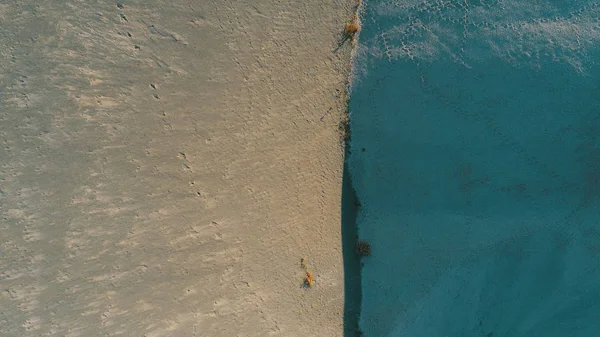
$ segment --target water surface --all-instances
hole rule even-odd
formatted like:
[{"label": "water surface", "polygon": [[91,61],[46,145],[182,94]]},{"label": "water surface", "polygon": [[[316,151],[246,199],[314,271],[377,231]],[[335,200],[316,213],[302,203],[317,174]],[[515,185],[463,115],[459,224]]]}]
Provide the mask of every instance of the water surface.
[{"label": "water surface", "polygon": [[481,337],[524,336],[597,336],[600,326],[600,88],[598,4],[588,1],[378,1],[365,2],[350,111],[352,134],[348,163],[350,176],[362,205],[357,220],[360,238],[372,242],[373,255],[365,260],[362,269],[362,306],[360,324],[365,336]]}]

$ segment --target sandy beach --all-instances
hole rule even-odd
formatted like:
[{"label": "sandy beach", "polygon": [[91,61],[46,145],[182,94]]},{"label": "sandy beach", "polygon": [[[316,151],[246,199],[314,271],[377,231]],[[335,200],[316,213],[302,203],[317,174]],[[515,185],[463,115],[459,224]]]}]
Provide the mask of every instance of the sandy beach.
[{"label": "sandy beach", "polygon": [[[343,336],[344,284],[340,223],[343,152],[338,126],[345,109],[345,86],[350,66],[350,43],[336,51],[344,26],[352,17],[352,1],[320,1],[144,1],[43,3],[26,1],[0,5],[0,242],[0,336],[291,336]],[[314,288],[301,288],[305,271],[299,263],[303,257],[316,278]]]}]

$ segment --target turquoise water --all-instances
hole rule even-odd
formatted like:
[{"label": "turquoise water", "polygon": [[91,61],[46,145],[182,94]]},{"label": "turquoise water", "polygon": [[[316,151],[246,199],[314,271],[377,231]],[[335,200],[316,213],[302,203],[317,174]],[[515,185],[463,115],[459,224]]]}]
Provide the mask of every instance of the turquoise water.
[{"label": "turquoise water", "polygon": [[359,237],[372,243],[373,255],[363,260],[360,327],[366,337],[433,337],[600,336],[600,65],[600,7],[591,1],[475,0],[431,1],[406,0],[395,2],[383,0],[363,3],[363,26],[354,67],[355,74],[350,105],[352,134],[348,164],[351,180],[361,204],[357,219]]}]

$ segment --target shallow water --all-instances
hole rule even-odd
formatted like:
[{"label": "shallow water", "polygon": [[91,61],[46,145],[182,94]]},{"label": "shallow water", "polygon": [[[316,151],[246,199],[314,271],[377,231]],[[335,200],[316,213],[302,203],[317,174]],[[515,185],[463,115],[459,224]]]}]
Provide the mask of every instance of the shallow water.
[{"label": "shallow water", "polygon": [[350,106],[352,134],[348,169],[361,204],[357,220],[360,238],[372,242],[373,255],[365,259],[362,271],[362,306],[360,324],[365,336],[494,336],[596,336],[600,328],[600,137],[600,68],[596,62],[600,37],[599,6],[589,1],[401,1],[370,1],[364,4],[363,23],[355,66],[355,78]]}]

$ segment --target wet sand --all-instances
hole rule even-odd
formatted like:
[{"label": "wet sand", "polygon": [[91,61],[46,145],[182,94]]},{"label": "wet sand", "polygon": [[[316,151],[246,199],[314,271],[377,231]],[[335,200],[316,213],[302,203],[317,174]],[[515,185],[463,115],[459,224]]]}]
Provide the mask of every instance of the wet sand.
[{"label": "wet sand", "polygon": [[[0,210],[0,336],[307,336],[342,336],[344,281],[340,226],[343,149],[337,127],[345,106],[344,87],[349,68],[350,44],[335,52],[345,23],[352,17],[351,1],[320,1],[284,2],[263,0],[242,2],[192,2],[142,1],[96,3],[83,1],[42,5],[32,1],[0,5]],[[301,256],[317,278],[314,288],[302,289]]]}]

